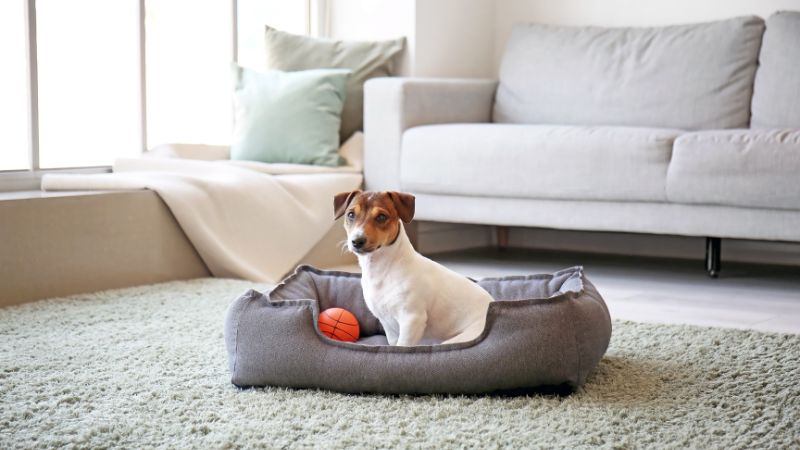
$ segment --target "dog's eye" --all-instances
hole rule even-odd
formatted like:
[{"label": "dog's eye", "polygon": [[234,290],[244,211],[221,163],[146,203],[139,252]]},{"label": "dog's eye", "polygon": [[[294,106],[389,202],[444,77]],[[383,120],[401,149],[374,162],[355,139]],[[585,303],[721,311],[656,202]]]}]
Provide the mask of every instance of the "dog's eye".
[{"label": "dog's eye", "polygon": [[353,211],[349,211],[347,214],[347,219],[349,219],[351,220],[355,218],[355,213]]},{"label": "dog's eye", "polygon": [[376,221],[379,223],[384,223],[388,219],[386,215],[382,214],[380,214],[376,216]]}]

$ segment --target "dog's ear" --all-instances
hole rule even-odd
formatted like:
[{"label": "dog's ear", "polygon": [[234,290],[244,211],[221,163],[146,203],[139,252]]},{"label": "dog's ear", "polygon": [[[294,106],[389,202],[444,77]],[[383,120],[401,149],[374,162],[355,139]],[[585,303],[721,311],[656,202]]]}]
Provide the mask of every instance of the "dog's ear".
[{"label": "dog's ear", "polygon": [[334,195],[334,219],[338,219],[344,214],[353,198],[362,192],[360,190],[356,190],[351,192],[344,192]]},{"label": "dog's ear", "polygon": [[415,198],[412,194],[392,191],[387,193],[394,204],[400,218],[405,223],[409,223],[413,219],[415,211]]}]

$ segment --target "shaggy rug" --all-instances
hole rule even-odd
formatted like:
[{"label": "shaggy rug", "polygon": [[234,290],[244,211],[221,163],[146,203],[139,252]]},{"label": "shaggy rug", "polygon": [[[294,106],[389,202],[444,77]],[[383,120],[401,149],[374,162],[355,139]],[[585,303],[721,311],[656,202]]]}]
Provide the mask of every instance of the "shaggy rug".
[{"label": "shaggy rug", "polygon": [[233,280],[202,279],[73,296],[0,309],[0,448],[146,448],[150,447],[191,448],[263,447],[268,448],[595,448],[796,448],[800,447],[800,336],[707,328],[616,322],[609,352],[582,390],[572,395],[480,396],[360,396],[308,390],[262,389],[240,390],[229,383],[222,336],[223,316],[227,303],[252,284]]}]

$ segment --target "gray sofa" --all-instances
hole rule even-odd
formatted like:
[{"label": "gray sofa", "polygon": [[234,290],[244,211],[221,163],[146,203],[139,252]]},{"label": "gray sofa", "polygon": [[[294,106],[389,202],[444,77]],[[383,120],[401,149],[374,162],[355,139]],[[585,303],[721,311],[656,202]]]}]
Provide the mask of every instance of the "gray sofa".
[{"label": "gray sofa", "polygon": [[499,80],[388,78],[370,80],[365,87],[365,180],[367,189],[411,191],[417,196],[416,218],[420,220],[565,229],[665,234],[708,237],[707,268],[713,277],[719,270],[720,238],[735,238],[800,242],[800,12],[780,12],[767,19],[745,17],[707,23],[653,28],[562,27],[532,24],[518,25],[512,32],[500,67]]}]

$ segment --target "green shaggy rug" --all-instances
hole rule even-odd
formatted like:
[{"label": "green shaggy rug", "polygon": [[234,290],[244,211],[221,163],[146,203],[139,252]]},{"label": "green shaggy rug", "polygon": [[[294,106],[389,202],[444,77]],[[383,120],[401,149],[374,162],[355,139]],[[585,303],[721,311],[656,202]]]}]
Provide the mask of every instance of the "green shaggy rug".
[{"label": "green shaggy rug", "polygon": [[233,280],[201,279],[48,300],[0,310],[0,448],[150,448],[233,448],[237,447],[294,448],[684,448],[800,448],[800,336],[706,328],[615,322],[610,350],[584,388],[570,396],[471,397],[346,395],[327,392],[268,389],[239,390],[229,383],[222,335],[223,315],[229,302],[252,284]]}]

